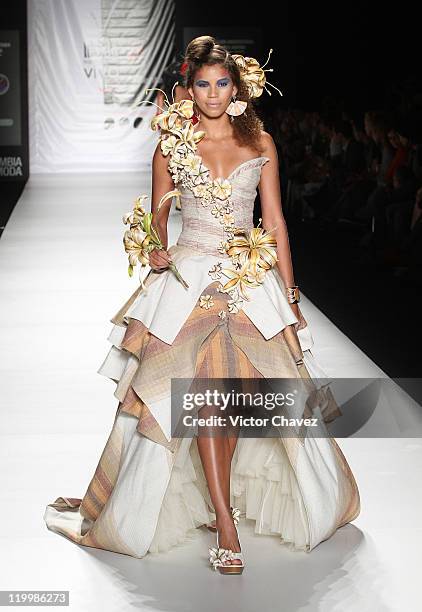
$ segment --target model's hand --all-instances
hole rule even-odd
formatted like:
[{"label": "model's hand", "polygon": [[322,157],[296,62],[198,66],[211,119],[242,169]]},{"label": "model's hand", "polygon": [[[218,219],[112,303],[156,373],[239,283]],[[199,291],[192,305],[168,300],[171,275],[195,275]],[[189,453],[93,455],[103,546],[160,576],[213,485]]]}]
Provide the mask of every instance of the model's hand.
[{"label": "model's hand", "polygon": [[307,323],[301,312],[298,304],[294,304],[290,304],[291,307],[294,313],[298,320],[298,323],[295,323],[295,327],[296,331],[297,331],[307,326]]},{"label": "model's hand", "polygon": [[172,259],[167,250],[163,249],[154,249],[149,255],[149,264],[152,269],[159,272],[164,270],[168,268],[170,263],[172,263]]}]

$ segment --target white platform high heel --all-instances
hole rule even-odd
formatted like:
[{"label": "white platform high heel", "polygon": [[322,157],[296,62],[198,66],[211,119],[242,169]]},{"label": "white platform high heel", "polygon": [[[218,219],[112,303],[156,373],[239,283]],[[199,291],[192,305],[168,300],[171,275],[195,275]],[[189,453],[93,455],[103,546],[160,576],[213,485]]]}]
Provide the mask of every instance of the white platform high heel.
[{"label": "white platform high heel", "polygon": [[[209,548],[209,556],[210,563],[216,571],[218,569],[223,574],[242,574],[243,570],[245,566],[243,554],[242,552],[234,552],[230,549],[220,547],[218,532],[216,529],[217,547]],[[237,525],[239,521],[240,510],[237,508],[232,508],[232,514],[240,546],[240,540]],[[241,564],[225,564],[227,561],[236,560],[241,560]]]}]

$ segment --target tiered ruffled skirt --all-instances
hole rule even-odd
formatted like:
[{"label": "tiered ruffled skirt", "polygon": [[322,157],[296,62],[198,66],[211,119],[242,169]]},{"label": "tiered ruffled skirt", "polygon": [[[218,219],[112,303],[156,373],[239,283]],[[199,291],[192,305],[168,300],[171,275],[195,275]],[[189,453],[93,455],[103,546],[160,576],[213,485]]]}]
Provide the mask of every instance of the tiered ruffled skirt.
[{"label": "tiered ruffled skirt", "polygon": [[[134,299],[129,300],[112,320],[114,327],[109,338],[113,345],[99,372],[117,382],[115,394],[119,404],[114,424],[96,470],[83,499],[60,497],[46,507],[45,519],[48,527],[81,544],[141,557],[148,552],[164,551],[189,539],[189,533],[215,517],[195,437],[168,440],[164,433],[170,425],[171,378],[307,378],[325,375],[308,351],[302,352],[293,326],[288,326],[267,341],[242,311],[222,319],[217,314],[226,309],[227,295],[217,291],[218,282],[213,282],[203,292],[212,296],[214,305],[207,310],[196,304],[171,346],[152,334],[140,320],[124,316]],[[351,470],[333,439],[311,439],[304,441],[281,438],[239,438],[232,461],[231,504],[240,508],[244,518],[255,521],[256,534],[273,534],[296,549],[311,550],[318,542],[332,534],[339,526],[353,519],[359,513],[359,495]],[[319,398],[318,412],[328,421],[340,413],[329,388],[324,388]],[[323,509],[312,507],[311,503],[326,505]]]}]

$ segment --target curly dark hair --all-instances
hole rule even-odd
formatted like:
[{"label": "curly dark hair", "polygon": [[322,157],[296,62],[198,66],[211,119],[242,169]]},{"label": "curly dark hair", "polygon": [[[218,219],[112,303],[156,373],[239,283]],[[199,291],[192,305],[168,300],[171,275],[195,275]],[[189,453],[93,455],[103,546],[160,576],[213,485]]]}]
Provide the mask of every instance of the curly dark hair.
[{"label": "curly dark hair", "polygon": [[237,88],[236,98],[247,102],[248,106],[242,114],[234,118],[233,122],[234,136],[237,142],[241,145],[250,146],[261,154],[263,150],[260,143],[261,133],[264,128],[264,124],[257,115],[253,106],[253,100],[249,95],[249,91],[247,85],[241,77],[239,68],[228,50],[221,45],[216,43],[215,39],[211,36],[206,35],[195,38],[188,44],[185,54],[185,61],[188,65],[185,73],[184,84],[186,88],[193,86],[194,79],[196,71],[204,65],[210,65],[221,64],[228,70]]}]

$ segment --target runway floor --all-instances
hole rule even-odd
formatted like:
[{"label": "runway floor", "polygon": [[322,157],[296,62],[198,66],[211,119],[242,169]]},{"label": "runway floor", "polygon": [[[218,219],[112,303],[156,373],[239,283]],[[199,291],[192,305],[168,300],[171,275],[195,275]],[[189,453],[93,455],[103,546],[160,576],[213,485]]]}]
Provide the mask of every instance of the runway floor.
[{"label": "runway floor", "polygon": [[[35,175],[30,179],[0,239],[1,428],[0,433],[1,477],[0,502],[0,590],[70,590],[70,610],[125,611],[135,609],[180,612],[220,610],[249,612],[264,611],[414,612],[421,609],[419,545],[422,541],[420,472],[422,465],[422,441],[417,438],[388,439],[344,438],[338,440],[356,477],[363,505],[360,516],[310,553],[290,552],[275,536],[254,536],[252,521],[242,521],[239,528],[247,566],[242,576],[226,577],[209,569],[207,551],[215,537],[205,529],[198,529],[191,543],[172,549],[169,553],[137,559],[105,551],[80,547],[47,529],[43,520],[44,507],[59,496],[82,497],[93,474],[112,425],[117,405],[113,382],[95,374],[109,348],[110,319],[135,289],[137,274],[129,280],[122,238],[125,230],[121,216],[131,210],[137,194],[149,192],[148,174]],[[386,376],[364,353],[306,298],[306,289],[300,304],[315,341],[313,353],[330,377],[371,377]],[[181,226],[181,213],[172,209],[169,226],[169,245],[175,242]]]}]

